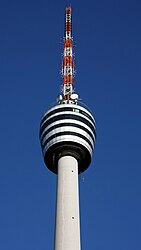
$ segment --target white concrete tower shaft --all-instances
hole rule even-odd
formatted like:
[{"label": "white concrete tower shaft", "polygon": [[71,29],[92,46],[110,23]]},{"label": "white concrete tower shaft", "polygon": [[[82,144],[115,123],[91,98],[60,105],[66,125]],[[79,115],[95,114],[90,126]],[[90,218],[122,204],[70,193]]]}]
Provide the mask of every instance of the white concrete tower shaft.
[{"label": "white concrete tower shaft", "polygon": [[74,157],[70,156],[64,156],[59,159],[58,164],[58,174],[57,193],[56,216],[55,239],[55,250],[79,250],[81,249],[80,244],[80,230],[79,207],[79,199],[78,176],[78,163],[76,159]]}]

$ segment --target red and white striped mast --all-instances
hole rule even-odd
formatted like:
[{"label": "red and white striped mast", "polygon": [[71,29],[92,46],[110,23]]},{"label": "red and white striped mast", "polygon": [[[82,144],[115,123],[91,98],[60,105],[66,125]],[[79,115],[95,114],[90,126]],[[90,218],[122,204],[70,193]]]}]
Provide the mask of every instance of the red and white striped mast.
[{"label": "red and white striped mast", "polygon": [[65,18],[65,30],[64,45],[64,49],[63,66],[62,64],[63,70],[62,68],[63,74],[63,81],[64,79],[63,86],[63,90],[64,98],[65,100],[69,100],[71,95],[73,91],[73,73],[74,69],[73,56],[72,49],[73,51],[72,36],[72,16],[71,7],[67,7],[66,9]]},{"label": "red and white striped mast", "polygon": [[74,98],[77,99],[77,95],[75,93],[75,96],[72,95],[74,91],[73,86],[74,67],[73,48],[72,28],[72,12],[71,7],[67,7],[66,9],[65,16],[65,27],[64,44],[63,61],[62,66],[63,84],[63,102],[75,101],[74,100]]}]

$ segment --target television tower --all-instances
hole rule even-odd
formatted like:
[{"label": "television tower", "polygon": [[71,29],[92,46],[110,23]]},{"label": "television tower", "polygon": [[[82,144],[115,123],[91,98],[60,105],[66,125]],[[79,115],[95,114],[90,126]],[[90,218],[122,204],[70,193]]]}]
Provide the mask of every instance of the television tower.
[{"label": "television tower", "polygon": [[85,106],[79,104],[78,96],[74,91],[73,81],[74,75],[74,62],[73,49],[72,26],[72,12],[71,7],[67,7],[65,14],[65,25],[64,48],[62,67],[63,83],[63,88],[62,92],[57,99],[57,104],[47,111],[43,116],[40,126],[40,141],[45,164],[53,173],[57,174],[58,181],[57,182],[56,220],[55,231],[55,250],[81,250],[80,241],[80,230],[79,207],[78,174],[84,172],[89,167],[91,160],[96,138],[96,126],[95,121],[92,115]]}]

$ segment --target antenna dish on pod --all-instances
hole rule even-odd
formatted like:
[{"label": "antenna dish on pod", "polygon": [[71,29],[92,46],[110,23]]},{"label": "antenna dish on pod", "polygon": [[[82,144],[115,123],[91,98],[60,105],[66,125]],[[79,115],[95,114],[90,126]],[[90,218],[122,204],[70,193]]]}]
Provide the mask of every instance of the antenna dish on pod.
[{"label": "antenna dish on pod", "polygon": [[78,94],[74,93],[72,94],[71,94],[70,98],[73,100],[78,100]]},{"label": "antenna dish on pod", "polygon": [[58,95],[57,98],[57,102],[60,103],[61,103],[63,99],[62,95]]}]

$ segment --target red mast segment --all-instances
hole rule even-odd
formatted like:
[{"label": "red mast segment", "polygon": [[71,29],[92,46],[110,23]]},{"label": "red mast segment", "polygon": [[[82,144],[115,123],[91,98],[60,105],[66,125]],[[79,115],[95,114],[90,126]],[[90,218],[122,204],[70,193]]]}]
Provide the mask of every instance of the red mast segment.
[{"label": "red mast segment", "polygon": [[72,94],[73,90],[73,80],[74,66],[72,49],[73,45],[72,42],[72,38],[71,34],[72,30],[72,14],[71,7],[67,7],[66,9],[65,16],[65,29],[64,46],[64,53],[62,70],[63,74],[63,80],[64,78],[63,85],[63,89],[64,99],[67,100],[69,99],[71,94]]}]

